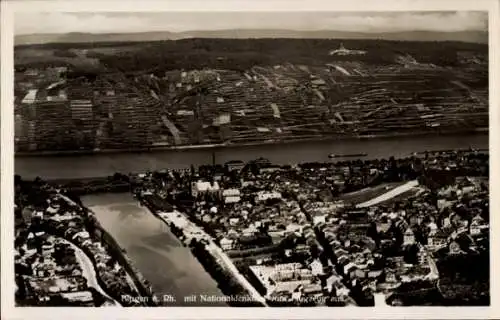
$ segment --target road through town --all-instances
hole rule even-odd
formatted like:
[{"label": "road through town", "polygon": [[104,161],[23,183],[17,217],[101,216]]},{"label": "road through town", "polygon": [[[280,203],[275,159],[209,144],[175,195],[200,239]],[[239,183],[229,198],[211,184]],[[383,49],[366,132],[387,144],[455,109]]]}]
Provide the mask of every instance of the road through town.
[{"label": "road through town", "polygon": [[166,223],[172,221],[174,225],[182,227],[183,231],[187,237],[194,237],[203,239],[208,242],[206,249],[215,257],[218,262],[222,264],[222,267],[230,272],[235,278],[250,294],[253,299],[261,303],[265,306],[267,306],[266,300],[249,282],[239,271],[232,261],[222,249],[215,243],[213,238],[209,235],[200,227],[190,221],[184,213],[176,211],[169,213],[161,213],[159,214]]},{"label": "road through town", "polygon": [[94,265],[90,259],[83,251],[83,250],[78,247],[74,244],[66,240],[62,240],[72,247],[75,251],[76,258],[78,262],[82,269],[82,275],[87,281],[88,286],[96,289],[100,293],[108,299],[114,303],[110,306],[118,307],[122,306],[118,302],[110,297],[102,288],[99,284],[97,280],[97,276]]}]

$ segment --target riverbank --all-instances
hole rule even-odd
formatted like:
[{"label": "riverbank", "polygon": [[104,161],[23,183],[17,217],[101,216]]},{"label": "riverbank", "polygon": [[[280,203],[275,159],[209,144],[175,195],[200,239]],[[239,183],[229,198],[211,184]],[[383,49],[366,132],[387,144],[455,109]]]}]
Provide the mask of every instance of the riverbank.
[{"label": "riverbank", "polygon": [[133,264],[132,260],[127,256],[123,249],[118,244],[114,238],[103,228],[99,224],[99,228],[102,235],[101,238],[104,243],[106,243],[111,250],[113,255],[115,259],[117,259],[127,272],[128,280],[131,280],[133,285],[139,293],[141,297],[149,297],[143,302],[147,306],[157,306],[157,305],[152,298],[153,294],[148,282],[145,278]]},{"label": "riverbank", "polygon": [[[147,281],[144,277],[133,265],[132,261],[125,253],[115,240],[100,224],[97,220],[92,219],[93,223],[94,233],[99,234],[99,240],[107,247],[110,252],[109,253],[124,269],[126,273],[127,279],[131,287],[139,293],[143,297],[152,297],[152,292]],[[92,255],[88,255],[84,249],[80,249],[88,256],[94,267],[94,271],[97,277],[97,280],[101,286],[105,287],[106,285],[102,279],[96,271],[98,262]],[[60,197],[70,204],[77,206],[81,206],[63,194],[59,194]],[[82,207],[88,215],[95,217],[95,213],[85,207]],[[144,306],[156,306],[152,299],[148,299]],[[115,295],[114,300],[120,300],[121,297]],[[121,301],[126,303],[128,301]]]},{"label": "riverbank", "polygon": [[196,167],[203,165],[220,164],[233,160],[239,160],[246,162],[262,157],[277,165],[290,165],[309,162],[338,162],[346,159],[329,159],[327,154],[354,154],[365,153],[369,155],[364,160],[388,158],[392,156],[396,158],[408,157],[414,153],[429,150],[464,149],[464,148],[483,149],[489,147],[489,138],[487,134],[476,133],[467,135],[453,135],[387,138],[379,139],[365,139],[334,141],[324,141],[293,143],[224,148],[201,149],[140,153],[127,153],[84,155],[24,157],[15,157],[15,173],[27,179],[33,179],[38,176],[46,180],[85,179],[92,177],[108,177],[120,172],[127,174],[161,170],[166,168],[174,170],[189,169],[192,164]]},{"label": "riverbank", "polygon": [[166,151],[201,150],[214,150],[227,148],[250,147],[264,145],[270,145],[291,144],[309,142],[334,141],[341,141],[375,139],[407,137],[420,137],[436,135],[440,136],[482,133],[488,132],[489,128],[477,128],[472,130],[448,130],[437,132],[428,132],[426,131],[420,132],[385,134],[350,136],[337,136],[333,137],[329,136],[313,138],[281,140],[277,139],[243,143],[220,143],[192,145],[153,145],[141,148],[125,149],[105,149],[83,150],[43,151],[18,151],[14,153],[16,157],[60,156],[110,154],[123,153],[150,153]]},{"label": "riverbank", "polygon": [[[154,216],[145,206],[141,206],[131,193],[122,193],[118,194],[103,194],[82,196],[82,202],[96,214],[96,218],[105,230],[111,235],[118,245],[126,251],[126,255],[133,261],[134,268],[148,281],[154,296],[158,297],[159,306],[177,307],[186,306],[227,306],[227,304],[187,300],[186,297],[203,293],[210,296],[222,296],[221,290],[217,288],[217,284],[193,255],[191,251],[175,237],[164,222]],[[161,299],[166,296],[174,299]]]},{"label": "riverbank", "polygon": [[95,270],[95,266],[93,263],[91,258],[80,248],[72,242],[62,238],[66,243],[74,249],[77,261],[78,261],[82,269],[82,273],[87,282],[89,286],[94,288],[107,299],[112,302],[112,306],[117,307],[121,307],[120,303],[108,295],[102,287],[101,287],[99,279]]},{"label": "riverbank", "polygon": [[[185,214],[175,210],[172,212],[157,212],[154,210],[149,210],[153,215],[167,225],[171,229],[173,234],[178,236],[178,232],[174,232],[174,228],[185,237],[184,242],[190,246],[194,255],[204,266],[207,272],[219,283],[219,287],[223,293],[228,297],[239,297],[228,301],[228,305],[243,306],[255,306],[255,304],[263,306],[267,306],[266,300],[248,281],[239,271],[232,261],[222,249],[215,243],[213,238],[205,232],[202,228],[191,222]],[[212,257],[212,262],[218,265],[222,268],[219,272],[211,263],[203,263],[204,258],[202,253],[197,254],[196,245],[201,244],[198,248],[202,249]],[[223,275],[226,273],[221,270],[228,272],[244,291],[237,290],[237,292],[233,292],[228,284],[228,280]]]}]

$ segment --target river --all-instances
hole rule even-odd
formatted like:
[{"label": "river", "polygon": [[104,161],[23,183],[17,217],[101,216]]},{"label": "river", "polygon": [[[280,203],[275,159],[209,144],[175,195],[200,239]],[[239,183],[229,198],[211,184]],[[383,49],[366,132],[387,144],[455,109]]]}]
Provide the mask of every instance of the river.
[{"label": "river", "polygon": [[264,157],[277,164],[291,164],[303,162],[324,162],[333,161],[327,158],[329,153],[342,154],[355,154],[364,153],[368,154],[367,159],[372,158],[403,157],[415,152],[422,151],[473,147],[483,149],[488,148],[488,133],[477,133],[476,134],[425,136],[409,136],[386,138],[354,139],[334,141],[301,142],[282,144],[229,147],[222,147],[210,149],[198,149],[158,151],[139,153],[112,153],[108,154],[61,156],[35,156],[31,157],[19,156],[15,157],[15,172],[25,178],[32,178],[39,176],[45,179],[61,179],[99,177],[111,175],[117,172],[126,173],[133,173],[170,168],[174,169],[187,168],[192,164],[196,166],[212,163],[214,153],[216,162],[222,164],[230,160],[239,160],[246,161]]},{"label": "river", "polygon": [[176,299],[175,303],[169,302],[165,305],[178,306],[222,306],[226,304],[191,302],[184,303],[184,298],[193,294],[201,294],[222,296],[216,283],[186,247],[171,233],[166,224],[151,214],[147,208],[140,206],[131,194],[123,194],[109,194],[91,195],[82,197],[83,204],[94,212],[99,222],[115,239],[133,261],[135,266],[152,285],[154,294],[161,299],[165,295],[171,295]]},{"label": "river", "polygon": [[[146,153],[126,153],[71,156],[15,157],[15,172],[26,178],[33,178],[39,176],[45,179],[55,179],[97,177],[112,175],[116,172],[128,173],[167,168],[187,168],[191,165],[211,164],[214,151],[216,163],[223,163],[230,160],[249,160],[264,157],[277,164],[288,164],[319,161],[326,162],[330,153],[343,154],[367,153],[369,158],[405,157],[412,153],[421,151],[472,147],[481,149],[488,148],[488,134],[470,134],[466,135],[428,136],[354,140],[305,142],[274,145],[265,145],[209,149],[197,149],[178,151],[162,151]],[[192,303],[184,304],[183,297],[195,294],[222,295],[216,283],[192,255],[168,229],[166,225],[137,203],[130,194],[102,194],[82,197],[83,203],[93,211],[102,225],[127,252],[137,268],[151,283],[157,296],[172,295],[177,299],[177,305],[195,305]]]}]

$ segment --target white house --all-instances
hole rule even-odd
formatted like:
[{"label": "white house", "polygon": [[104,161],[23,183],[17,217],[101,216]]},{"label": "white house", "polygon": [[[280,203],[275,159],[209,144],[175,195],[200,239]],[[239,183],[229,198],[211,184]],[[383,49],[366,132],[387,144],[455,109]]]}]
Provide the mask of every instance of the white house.
[{"label": "white house", "polygon": [[411,245],[415,243],[415,236],[413,230],[409,227],[408,227],[405,232],[404,235],[404,245]]},{"label": "white house", "polygon": [[249,227],[242,230],[242,235],[245,236],[251,236],[255,234],[258,231],[254,224],[251,224],[248,226]]},{"label": "white house", "polygon": [[204,181],[199,181],[192,184],[192,193],[193,197],[195,197],[200,195],[198,194],[219,192],[220,190],[219,184],[216,182],[212,183]]},{"label": "white house", "polygon": [[484,219],[479,215],[476,215],[472,220],[471,224],[470,225],[470,235],[473,236],[481,235],[482,229],[486,229],[489,227],[484,223]]},{"label": "white house", "polygon": [[215,126],[219,126],[230,123],[231,121],[231,116],[229,113],[225,113],[218,116],[213,119],[213,125]]},{"label": "white house", "polygon": [[91,238],[90,237],[89,233],[86,231],[82,231],[77,233],[73,236],[73,239],[80,238],[84,240],[87,239]]},{"label": "white house", "polygon": [[428,246],[431,247],[438,247],[443,245],[446,244],[447,240],[447,238],[440,230],[436,228],[437,229],[431,229],[428,236]]},{"label": "white house", "polygon": [[269,199],[281,199],[282,197],[281,193],[279,192],[271,191],[273,192],[261,191],[260,192],[259,191],[255,200],[258,202],[265,201]]},{"label": "white house", "polygon": [[220,240],[220,245],[223,250],[231,250],[234,246],[234,240],[226,238],[224,238]]},{"label": "white house", "polygon": [[40,232],[36,232],[33,234],[37,237],[40,237],[46,234],[45,233],[44,231],[38,231]]},{"label": "white house", "polygon": [[69,292],[61,293],[61,296],[66,299],[73,302],[77,302],[75,301],[87,303],[93,301],[93,297],[91,292],[89,291],[80,291],[76,292]]},{"label": "white house", "polygon": [[313,276],[318,276],[323,274],[323,267],[319,259],[315,259],[310,265],[312,272]]},{"label": "white house", "polygon": [[236,189],[232,188],[234,189],[225,189],[222,194],[224,198],[224,202],[227,203],[236,203],[240,201],[241,200],[240,193],[241,195],[240,190]]},{"label": "white house", "polygon": [[351,291],[344,286],[340,286],[342,287],[337,288],[337,296],[340,297],[347,297],[349,294],[350,292]]},{"label": "white house", "polygon": [[324,223],[322,224],[326,223],[326,216],[328,215],[324,214],[322,215],[317,215],[313,217],[313,224],[315,225],[319,225],[317,224]]},{"label": "white house", "polygon": [[289,232],[294,233],[292,232],[300,231],[302,228],[302,226],[298,224],[291,223],[291,224],[286,225],[286,231]]},{"label": "white house", "polygon": [[451,227],[451,221],[449,217],[445,217],[443,220],[443,228],[447,228]]},{"label": "white house", "polygon": [[229,189],[227,189],[223,190],[223,195],[224,197],[233,196],[240,196],[240,190],[233,188]]},{"label": "white house", "polygon": [[232,203],[236,203],[240,202],[241,198],[240,196],[229,196],[224,198],[224,202],[227,204]]},{"label": "white house", "polygon": [[350,271],[351,270],[357,266],[354,263],[350,262],[344,266],[344,274],[348,274]]},{"label": "white house", "polygon": [[347,55],[363,55],[367,52],[366,51],[360,50],[350,50],[345,48],[342,43],[341,43],[338,49],[330,51],[329,55],[338,55],[342,56]]},{"label": "white house", "polygon": [[243,167],[244,169],[245,164],[243,161],[239,160],[234,160],[226,163],[225,165],[228,169],[230,171],[237,170],[241,170]]},{"label": "white house", "polygon": [[420,249],[417,255],[418,257],[419,264],[423,265],[427,263],[427,261],[428,255],[426,250],[421,246],[420,245]]}]

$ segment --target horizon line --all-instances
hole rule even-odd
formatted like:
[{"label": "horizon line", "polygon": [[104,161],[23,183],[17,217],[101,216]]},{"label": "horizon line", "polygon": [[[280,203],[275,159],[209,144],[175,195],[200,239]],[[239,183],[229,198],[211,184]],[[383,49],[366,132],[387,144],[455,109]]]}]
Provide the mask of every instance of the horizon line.
[{"label": "horizon line", "polygon": [[112,32],[114,31],[92,32],[79,31],[61,32],[22,33],[18,34],[14,34],[14,37],[20,36],[41,35],[58,35],[77,34],[100,35],[111,34],[115,35],[120,34],[133,34],[156,33],[165,33],[178,34],[194,32],[212,32],[235,31],[278,31],[301,32],[307,33],[308,32],[339,32],[348,33],[371,34],[383,33],[392,34],[408,32],[446,33],[472,32],[489,33],[489,30],[475,30],[471,29],[450,31],[435,30],[417,29],[413,29],[393,31],[371,30],[361,31],[336,30],[334,29],[319,29],[309,30],[278,28],[227,28],[223,29],[195,29],[183,31],[156,30],[144,31]]}]

